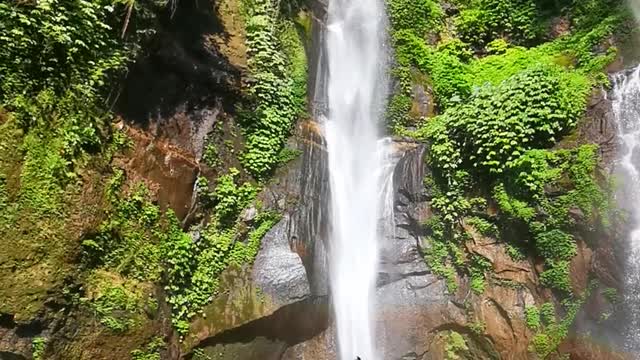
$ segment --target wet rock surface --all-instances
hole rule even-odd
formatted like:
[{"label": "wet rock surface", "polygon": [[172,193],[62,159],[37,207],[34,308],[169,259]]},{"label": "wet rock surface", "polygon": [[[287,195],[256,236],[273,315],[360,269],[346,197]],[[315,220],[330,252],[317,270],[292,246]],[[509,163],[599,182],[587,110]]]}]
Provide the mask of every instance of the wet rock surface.
[{"label": "wet rock surface", "polygon": [[263,245],[254,263],[252,278],[257,286],[277,304],[281,306],[305,299],[311,295],[309,283],[305,268],[299,255],[292,250],[289,242],[287,228],[291,221],[289,215],[285,215],[284,219],[268,232],[262,241]]}]

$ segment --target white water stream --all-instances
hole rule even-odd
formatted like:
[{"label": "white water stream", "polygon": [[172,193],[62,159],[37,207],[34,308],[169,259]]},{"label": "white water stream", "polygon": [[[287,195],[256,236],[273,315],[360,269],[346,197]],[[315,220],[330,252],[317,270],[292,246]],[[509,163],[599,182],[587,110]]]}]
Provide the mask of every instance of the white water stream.
[{"label": "white water stream", "polygon": [[625,266],[625,305],[628,313],[625,346],[632,351],[640,348],[640,305],[640,66],[632,72],[622,72],[613,77],[613,93],[612,106],[618,129],[618,137],[621,147],[616,171],[621,175],[623,185],[619,193],[620,205],[628,211],[630,218],[628,219],[631,229],[627,239],[627,260]]},{"label": "white water stream", "polygon": [[380,0],[329,0],[327,26],[325,41],[328,68],[327,89],[327,116],[323,123],[327,148],[330,183],[330,272],[331,290],[340,360],[353,360],[359,357],[363,360],[376,360],[374,337],[375,282],[377,277],[379,241],[383,232],[380,228],[381,219],[389,216],[388,212],[392,210],[392,201],[388,204],[392,187],[392,174],[389,156],[390,141],[380,138],[381,115],[385,103],[387,84],[385,49],[383,45],[385,28],[384,5]]}]

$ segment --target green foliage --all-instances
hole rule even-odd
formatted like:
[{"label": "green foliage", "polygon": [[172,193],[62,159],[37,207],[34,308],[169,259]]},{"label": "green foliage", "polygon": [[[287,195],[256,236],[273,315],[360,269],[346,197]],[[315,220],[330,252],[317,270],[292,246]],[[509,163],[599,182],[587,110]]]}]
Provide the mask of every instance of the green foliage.
[{"label": "green foliage", "polygon": [[[537,41],[543,20],[531,15],[537,12],[534,0],[478,0],[461,4],[462,11],[455,19],[463,33],[469,38],[444,36],[439,43],[432,45],[425,43],[424,36],[411,27],[392,27],[392,41],[396,54],[397,66],[394,73],[401,83],[400,94],[405,95],[412,84],[406,76],[413,66],[429,76],[440,110],[462,103],[474,93],[473,89],[487,84],[498,85],[505,80],[525,70],[559,67],[569,71],[558,74],[572,84],[571,91],[564,93],[565,100],[576,101],[578,110],[583,108],[581,95],[587,95],[591,81],[606,81],[601,72],[615,57],[616,48],[610,48],[604,53],[595,50],[602,46],[602,41],[620,28],[624,18],[619,7],[610,7],[607,14],[595,14],[593,26],[579,29],[569,35],[532,48],[510,47],[507,41],[524,44]],[[485,47],[490,56],[471,59],[469,43],[478,47]],[[399,0],[395,5],[404,9],[398,13],[413,13],[410,6]],[[403,114],[399,112],[393,117],[402,119]],[[394,132],[401,133],[401,128],[395,127]],[[584,91],[574,92],[580,85]],[[581,5],[577,2],[571,6],[575,8]]]},{"label": "green foliage", "polygon": [[391,130],[397,132],[410,124],[410,117],[409,113],[412,106],[412,101],[411,97],[402,93],[398,93],[391,98],[388,105],[386,113],[387,122]]},{"label": "green foliage", "polygon": [[491,54],[505,54],[509,47],[509,43],[507,43],[504,39],[500,38],[501,39],[496,39],[488,43],[486,47],[488,53]]},{"label": "green foliage", "polygon": [[250,109],[243,112],[246,135],[246,152],[243,157],[243,166],[257,178],[261,179],[274,169],[278,161],[278,156],[293,123],[304,109],[304,100],[306,88],[306,60],[303,46],[294,26],[285,20],[278,21],[276,10],[270,0],[256,0],[249,3],[246,23],[249,66],[254,80],[249,89],[248,95],[251,99]]},{"label": "green foliage", "polygon": [[445,358],[448,360],[455,360],[462,359],[462,354],[469,350],[466,341],[462,335],[454,331],[449,331],[445,340]]},{"label": "green foliage", "polygon": [[474,254],[471,259],[470,266],[470,286],[471,290],[477,294],[483,294],[485,287],[485,281],[486,273],[492,269],[492,265],[490,261],[483,257],[478,255]]},{"label": "green foliage", "polygon": [[228,224],[234,221],[237,217],[242,209],[246,207],[256,196],[258,189],[254,186],[247,182],[239,186],[236,183],[235,178],[240,172],[234,168],[230,168],[229,173],[218,178],[216,187],[212,194],[212,198],[215,204],[215,212],[219,221],[223,224]]},{"label": "green foliage", "polygon": [[32,341],[32,359],[35,360],[44,360],[44,357],[46,345],[46,340],[42,337],[34,337]]},{"label": "green foliage", "polygon": [[210,356],[205,353],[203,349],[198,348],[193,351],[193,355],[192,359],[195,360],[213,360]]},{"label": "green foliage", "polygon": [[541,324],[540,313],[537,307],[535,306],[525,306],[525,322],[527,326],[528,327],[533,330],[537,330],[540,328]]},{"label": "green foliage", "polygon": [[548,302],[541,305],[540,310],[540,315],[542,323],[546,326],[551,325],[556,323],[556,315],[555,306],[551,303]]},{"label": "green foliage", "polygon": [[463,8],[455,19],[455,26],[461,40],[472,44],[478,47],[482,47],[493,40],[501,38],[506,38],[515,43],[530,43],[538,38],[540,32],[535,1],[531,0],[475,0],[470,2],[470,6]]},{"label": "green foliage", "polygon": [[540,274],[540,281],[541,285],[554,289],[568,293],[571,292],[571,287],[569,273],[569,262],[564,260],[548,260],[546,263],[547,269]]},{"label": "green foliage", "polygon": [[161,360],[160,353],[161,350],[166,347],[164,340],[160,337],[156,337],[150,342],[146,345],[144,349],[137,349],[132,351],[131,354],[132,360]]},{"label": "green foliage", "polygon": [[533,330],[537,330],[530,345],[530,351],[535,352],[540,359],[546,359],[552,353],[556,351],[559,346],[569,333],[569,330],[584,300],[567,300],[562,303],[566,310],[564,317],[558,321],[556,315],[554,305],[550,303],[546,303],[541,306],[539,312],[541,321],[538,327]]},{"label": "green foliage", "polygon": [[279,221],[279,215],[267,212],[263,212],[257,216],[251,227],[246,234],[246,242],[241,241],[242,234],[239,225],[231,228],[221,228],[214,222],[203,231],[199,239],[195,243],[188,235],[180,233],[170,236],[167,243],[168,283],[165,289],[169,294],[168,301],[172,308],[174,325],[179,333],[184,335],[188,329],[188,321],[200,311],[217,293],[219,285],[219,277],[225,269],[232,265],[238,267],[252,264],[258,252],[261,240],[269,229]]},{"label": "green foliage", "polygon": [[469,328],[474,335],[479,336],[483,335],[486,329],[486,324],[483,322],[474,322],[469,324]]},{"label": "green foliage", "polygon": [[587,29],[596,26],[601,20],[611,14],[611,9],[618,7],[623,6],[622,2],[614,0],[573,0],[571,11],[571,19],[574,26],[580,29]]},{"label": "green foliage", "polygon": [[219,153],[215,143],[208,139],[205,145],[204,151],[202,156],[202,160],[208,167],[215,168],[221,165],[221,161],[219,157]]},{"label": "green foliage", "polygon": [[558,229],[553,229],[553,230],[536,234],[535,237],[536,248],[538,252],[542,257],[550,259],[569,260],[575,256],[577,252],[577,248],[572,236]]},{"label": "green foliage", "polygon": [[408,30],[413,32],[418,36],[422,38],[429,32],[438,29],[443,16],[443,12],[438,2],[433,0],[392,0],[388,2],[388,13],[393,31]]},{"label": "green foliage", "polygon": [[602,290],[602,294],[607,301],[608,301],[612,304],[616,304],[619,300],[619,296],[617,290],[614,288],[604,288],[606,289]]},{"label": "green foliage", "polygon": [[481,235],[487,236],[494,237],[498,235],[498,227],[493,223],[483,218],[476,216],[466,218],[465,222],[469,225],[473,226]]},{"label": "green foliage", "polygon": [[[442,217],[448,229],[439,241],[443,244],[452,241],[458,221],[470,212],[471,206],[466,193],[472,188],[473,178],[464,170],[475,168],[476,177],[495,185],[492,196],[498,207],[504,226],[510,224],[525,224],[538,255],[545,259],[546,269],[540,276],[542,285],[566,293],[572,291],[569,276],[569,261],[576,253],[576,245],[568,232],[576,220],[571,215],[571,208],[579,208],[590,223],[596,223],[599,216],[606,213],[609,207],[607,196],[595,179],[596,147],[589,145],[570,150],[549,151],[540,149],[514,150],[509,158],[504,150],[495,151],[495,155],[503,157],[493,162],[468,162],[461,159],[473,160],[473,154],[483,154],[482,136],[489,133],[490,143],[501,147],[507,140],[501,140],[499,136],[505,136],[505,131],[495,131],[492,139],[489,130],[480,131],[467,138],[462,137],[465,128],[455,128],[455,122],[444,125],[436,119],[426,126],[425,137],[430,140],[431,156],[430,160],[438,172],[436,179],[446,191],[439,190],[433,193],[432,206]],[[448,246],[440,245],[426,252],[428,264],[441,276],[453,277],[452,272],[441,265],[432,265],[437,262],[443,263],[451,254]],[[484,285],[484,272],[473,269],[473,260],[469,267],[472,290],[481,293]],[[470,218],[466,222],[482,231],[498,232],[481,219]],[[515,260],[524,260],[519,244],[507,244],[507,250]],[[533,137],[541,122],[526,130],[521,127],[522,134]],[[560,192],[551,197],[546,193],[547,186],[555,187]],[[536,143],[531,139],[532,146],[540,147],[551,140]],[[470,120],[471,128],[486,126],[487,122],[476,125]],[[521,146],[528,141],[519,139],[516,146]],[[451,141],[457,137],[464,139],[460,141]],[[535,104],[525,104],[530,109]],[[547,128],[547,133],[555,130]]]},{"label": "green foliage", "polygon": [[[445,113],[427,122],[416,134],[430,143],[429,161],[435,169],[435,178],[441,190],[434,193],[431,205],[449,226],[455,226],[472,208],[467,195],[475,183],[494,185],[492,196],[501,212],[500,216],[507,223],[525,223],[540,255],[546,259],[547,269],[540,277],[543,285],[566,292],[570,291],[567,261],[575,255],[576,251],[572,238],[562,230],[573,223],[569,209],[578,206],[588,218],[606,211],[608,206],[606,196],[594,178],[596,158],[594,146],[583,146],[574,150],[549,151],[545,149],[571,130],[583,111],[590,82],[581,74],[568,72],[550,63],[549,65],[525,69],[495,85],[488,83],[476,89],[467,102],[447,109]],[[473,290],[480,292],[483,286],[483,278],[478,273],[471,277]],[[549,197],[546,191],[548,186],[564,189],[559,196]],[[476,224],[488,231],[487,225],[476,220]],[[457,233],[456,229],[449,229],[447,237]],[[515,259],[523,257],[512,250]]]},{"label": "green foliage", "polygon": [[514,219],[519,219],[528,222],[535,216],[535,209],[526,202],[513,197],[508,194],[505,189],[504,184],[500,184],[495,187],[493,195],[501,211],[507,216]]},{"label": "green foliage", "polygon": [[482,172],[501,173],[507,168],[513,166],[515,161],[528,149],[549,146],[574,125],[581,113],[586,101],[587,84],[576,84],[564,82],[555,69],[540,68],[519,73],[496,86],[483,86],[473,95],[467,103],[451,109],[429,123],[423,131],[426,138],[432,142],[432,161],[438,167],[455,169],[462,166],[475,168]]},{"label": "green foliage", "polygon": [[[97,177],[104,171],[118,147],[127,144],[122,133],[114,133],[111,124],[112,117],[107,108],[107,91],[113,79],[118,76],[135,54],[136,44],[147,29],[134,16],[129,20],[136,23],[134,34],[123,39],[117,28],[121,23],[120,11],[125,7],[108,0],[61,0],[19,1],[9,0],[0,3],[0,103],[2,109],[0,131],[0,202],[8,204],[0,207],[0,229],[2,237],[9,240],[16,259],[38,253],[37,261],[42,270],[36,270],[31,261],[23,261],[25,268],[15,269],[16,279],[23,279],[24,284],[16,285],[17,293],[27,290],[23,295],[28,306],[12,299],[2,304],[15,303],[15,309],[1,309],[32,318],[30,312],[39,312],[41,304],[59,295],[50,286],[57,288],[65,277],[84,278],[70,273],[74,269],[69,262],[76,254],[78,237],[87,233],[100,204],[92,202],[83,207],[77,203],[94,200],[91,191],[102,186]],[[149,2],[140,1],[140,7],[148,8]]]},{"label": "green foliage", "polygon": [[293,149],[288,147],[284,147],[284,149],[283,147],[278,155],[278,163],[283,165],[298,158],[302,153],[303,152],[297,149]]},{"label": "green foliage", "polygon": [[515,261],[522,261],[526,260],[526,254],[525,249],[521,248],[523,247],[518,245],[520,244],[515,244],[507,243],[506,246],[506,251],[510,258]]},{"label": "green foliage", "polygon": [[550,166],[550,162],[556,160],[556,154],[549,151],[537,149],[527,150],[521,157],[514,160],[509,170],[511,172],[510,176],[515,180],[513,185],[520,193],[525,194],[537,199],[544,195],[544,186],[551,183],[559,178],[561,174],[561,169]]},{"label": "green foliage", "polygon": [[9,1],[0,4],[0,18],[4,19],[0,26],[0,76],[3,80],[0,90],[0,99],[14,96],[18,94],[34,94],[48,88],[61,93],[72,84],[82,84],[90,87],[103,86],[106,72],[122,69],[126,62],[125,46],[118,40],[117,33],[110,24],[114,9],[110,0],[96,1],[78,1],[46,0],[29,4]]},{"label": "green foliage", "polygon": [[437,51],[441,53],[453,56],[466,63],[472,59],[474,54],[472,50],[468,44],[457,38],[452,38],[439,43],[436,48]]},{"label": "green foliage", "polygon": [[443,47],[444,51],[438,51],[426,45],[423,40],[411,31],[401,30],[393,33],[392,40],[396,53],[396,59],[400,67],[407,68],[413,66],[425,74],[429,75],[438,103],[441,108],[446,108],[458,103],[469,95],[470,91],[469,83],[465,77],[467,65],[461,61],[459,53],[452,53],[449,47]]},{"label": "green foliage", "polygon": [[144,281],[159,281],[162,268],[161,264],[162,256],[162,244],[166,236],[161,212],[158,206],[148,202],[149,193],[144,185],[138,184],[128,196],[122,196],[121,188],[123,180],[123,171],[117,170],[106,190],[107,196],[111,206],[107,211],[107,219],[100,225],[96,234],[84,240],[82,244],[85,256],[84,261],[86,265],[94,268],[101,267],[111,269],[127,277]]},{"label": "green foliage", "polygon": [[428,246],[423,249],[425,261],[433,273],[444,278],[446,281],[448,291],[452,294],[456,292],[458,288],[456,280],[456,271],[448,262],[450,255],[450,243],[446,242],[446,230],[445,225],[439,217],[433,216],[428,223],[425,225],[431,234],[428,238]]},{"label": "green foliage", "polygon": [[151,310],[155,307],[148,297],[148,287],[145,285],[135,280],[126,280],[116,275],[107,272],[103,270],[97,270],[91,275],[87,283],[89,291],[89,305],[95,314],[100,323],[114,333],[124,333],[140,325],[147,311]]}]

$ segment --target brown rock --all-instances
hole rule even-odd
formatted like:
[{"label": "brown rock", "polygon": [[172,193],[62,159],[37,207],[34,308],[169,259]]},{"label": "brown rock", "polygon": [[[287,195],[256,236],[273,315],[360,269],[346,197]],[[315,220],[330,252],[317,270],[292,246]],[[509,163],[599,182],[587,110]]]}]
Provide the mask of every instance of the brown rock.
[{"label": "brown rock", "polygon": [[577,255],[571,260],[570,267],[570,275],[572,291],[576,294],[582,294],[586,289],[588,285],[591,265],[593,257],[593,251],[581,240],[577,240]]},{"label": "brown rock", "polygon": [[553,39],[569,34],[571,30],[571,21],[566,17],[556,17],[551,20],[549,27],[550,26],[548,34]]},{"label": "brown rock", "polygon": [[563,353],[568,353],[571,360],[631,360],[636,358],[636,356],[619,352],[607,346],[607,345],[592,338],[582,337],[578,337],[569,340],[562,344],[559,350]]},{"label": "brown rock", "polygon": [[116,159],[115,164],[125,169],[130,180],[134,182],[143,181],[156,195],[160,206],[164,209],[170,208],[174,210],[179,219],[183,219],[191,209],[193,189],[199,170],[198,164],[193,154],[188,153],[167,141],[155,138],[147,132],[127,126],[124,130],[133,141],[133,146],[125,155]]}]

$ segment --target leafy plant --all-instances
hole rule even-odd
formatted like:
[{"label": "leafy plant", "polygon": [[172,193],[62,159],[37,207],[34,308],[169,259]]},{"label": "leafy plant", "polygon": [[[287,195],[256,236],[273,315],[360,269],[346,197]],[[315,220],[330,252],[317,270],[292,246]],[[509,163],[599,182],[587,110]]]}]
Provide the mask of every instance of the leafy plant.
[{"label": "leafy plant", "polygon": [[466,341],[462,335],[454,331],[449,331],[445,340],[445,356],[447,360],[455,360],[462,359],[461,354],[469,350]]},{"label": "leafy plant", "polygon": [[34,337],[32,341],[32,356],[33,360],[44,360],[44,357],[46,345],[46,340],[42,337]]},{"label": "leafy plant", "polygon": [[217,294],[220,274],[230,266],[240,267],[251,264],[257,255],[261,241],[268,230],[279,221],[279,215],[267,212],[258,215],[247,234],[245,242],[240,241],[241,234],[239,226],[222,229],[214,222],[207,227],[195,244],[188,235],[177,233],[169,237],[167,244],[168,266],[168,283],[165,289],[169,293],[168,302],[172,305],[174,327],[181,334],[185,334],[188,329],[188,321],[200,311]]},{"label": "leafy plant", "polygon": [[526,306],[525,309],[525,322],[527,326],[528,327],[533,330],[537,330],[539,329],[541,325],[540,314],[538,308],[535,306]]},{"label": "leafy plant", "polygon": [[131,354],[132,360],[161,360],[160,354],[160,350],[166,347],[164,340],[160,337],[156,337],[146,345],[144,349],[137,349],[132,351]]},{"label": "leafy plant", "polygon": [[239,171],[234,168],[230,168],[229,173],[218,178],[218,182],[212,195],[213,200],[215,204],[215,212],[220,222],[224,224],[228,224],[234,220],[240,212],[256,195],[258,189],[246,181],[240,186],[236,185],[234,178],[239,175]]},{"label": "leafy plant", "polygon": [[97,270],[92,273],[88,281],[89,303],[90,307],[94,312],[100,323],[114,333],[124,333],[140,325],[148,308],[148,296],[144,293],[148,290],[148,286],[135,280],[128,280],[117,275],[103,270]]},{"label": "leafy plant", "polygon": [[612,304],[616,304],[619,300],[619,296],[617,290],[614,288],[604,288],[606,289],[602,290],[602,294],[607,301],[608,301]]},{"label": "leafy plant", "polygon": [[405,30],[409,30],[413,32],[418,36],[422,38],[430,31],[437,30],[443,16],[443,12],[438,2],[431,0],[419,0],[415,1],[407,0],[392,0],[388,2],[388,11],[391,24],[394,31]]},{"label": "leafy plant", "polygon": [[306,60],[302,43],[295,31],[295,27],[285,21],[278,23],[276,7],[268,0],[256,0],[249,3],[246,23],[249,66],[254,80],[247,93],[251,99],[249,107],[243,113],[246,135],[246,151],[242,158],[244,167],[258,179],[262,179],[275,168],[278,162],[278,156],[293,123],[303,110],[306,82]]},{"label": "leafy plant", "polygon": [[138,184],[129,196],[123,197],[120,189],[123,181],[122,172],[118,171],[111,180],[105,192],[109,197],[112,206],[108,211],[107,219],[100,225],[96,234],[84,240],[82,244],[85,256],[84,261],[87,266],[95,268],[100,266],[112,269],[125,276],[144,281],[155,281],[160,280],[162,252],[162,244],[164,237],[162,214],[158,206],[148,201],[148,191],[143,184]]},{"label": "leafy plant", "polygon": [[501,38],[506,38],[516,43],[530,43],[537,39],[540,32],[535,1],[531,0],[473,0],[468,7],[463,8],[455,20],[456,29],[462,40],[476,46],[481,47],[493,40]]}]

